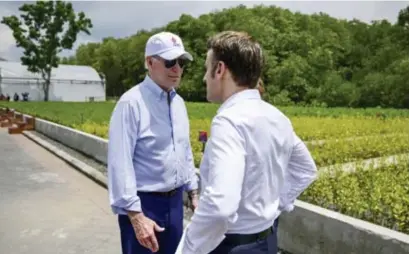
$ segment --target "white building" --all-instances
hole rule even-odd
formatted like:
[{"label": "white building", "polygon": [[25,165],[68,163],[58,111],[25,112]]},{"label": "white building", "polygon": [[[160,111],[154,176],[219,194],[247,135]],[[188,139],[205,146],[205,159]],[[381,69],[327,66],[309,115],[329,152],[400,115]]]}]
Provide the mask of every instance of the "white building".
[{"label": "white building", "polygon": [[[51,78],[51,82],[49,90],[49,101],[70,101],[74,102],[91,101],[105,101],[106,97],[105,88],[105,83],[96,70],[88,66],[61,65],[52,69]],[[27,67],[18,62],[0,61],[0,94],[9,95],[12,101],[16,92],[22,100],[22,93],[29,92],[29,101],[44,101],[44,94],[42,85],[43,80],[40,74],[34,74],[28,71]]]}]

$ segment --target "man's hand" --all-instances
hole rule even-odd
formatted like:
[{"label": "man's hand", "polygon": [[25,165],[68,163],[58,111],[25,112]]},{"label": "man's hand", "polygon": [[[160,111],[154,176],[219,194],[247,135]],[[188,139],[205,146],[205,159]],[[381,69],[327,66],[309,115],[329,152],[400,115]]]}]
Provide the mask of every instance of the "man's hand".
[{"label": "man's hand", "polygon": [[190,201],[189,203],[190,207],[192,210],[194,212],[198,205],[198,194],[197,190],[193,190],[188,193],[189,201]]},{"label": "man's hand", "polygon": [[141,245],[149,249],[153,252],[157,252],[159,249],[159,245],[156,237],[155,232],[163,232],[165,229],[157,225],[154,221],[150,219],[140,212],[127,212],[135,232],[137,239]]}]

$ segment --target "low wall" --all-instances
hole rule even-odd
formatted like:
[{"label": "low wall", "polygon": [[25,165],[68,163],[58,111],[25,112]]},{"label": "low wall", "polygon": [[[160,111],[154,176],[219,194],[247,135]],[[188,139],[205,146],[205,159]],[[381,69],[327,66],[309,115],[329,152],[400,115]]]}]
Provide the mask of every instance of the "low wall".
[{"label": "low wall", "polygon": [[279,220],[278,241],[281,248],[291,253],[298,254],[333,254],[337,253],[342,254],[405,254],[409,253],[409,235],[404,234],[393,230],[361,220],[297,200],[294,211],[290,213],[283,213]]},{"label": "low wall", "polygon": [[[320,254],[343,254],[347,253],[366,254],[405,254],[409,253],[409,235],[404,234],[376,225],[316,206],[296,200],[294,212],[288,213],[284,213],[280,216],[279,227],[279,244],[281,248],[294,254],[305,254],[309,253]],[[47,136],[87,155],[106,165],[107,158],[107,140],[51,122],[36,118],[35,130]]]},{"label": "low wall", "polygon": [[42,119],[36,118],[35,127],[36,131],[43,134],[48,137],[59,142],[92,158],[106,165],[107,163],[107,154],[108,140],[77,130],[61,125],[48,121]]}]

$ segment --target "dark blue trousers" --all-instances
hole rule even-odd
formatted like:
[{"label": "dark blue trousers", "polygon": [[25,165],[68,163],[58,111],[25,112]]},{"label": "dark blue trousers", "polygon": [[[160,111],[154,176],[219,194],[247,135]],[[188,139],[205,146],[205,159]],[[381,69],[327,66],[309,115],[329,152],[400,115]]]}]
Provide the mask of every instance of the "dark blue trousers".
[{"label": "dark blue trousers", "polygon": [[[146,216],[154,221],[161,227],[166,229],[162,232],[157,232],[156,234],[159,245],[159,251],[155,254],[173,254],[175,253],[183,232],[183,188],[179,188],[173,196],[169,197],[165,197],[147,193],[137,193],[141,201],[142,210],[145,215]],[[127,215],[118,215],[119,226],[121,235],[122,253],[125,254],[149,254],[153,253],[148,249],[139,244],[139,242],[136,237],[134,230]]]},{"label": "dark blue trousers", "polygon": [[240,245],[236,245],[229,243],[227,234],[226,237],[210,254],[276,254],[278,251],[278,241],[277,237],[278,221],[278,217],[274,222],[273,227],[273,231],[266,239],[247,244]]}]

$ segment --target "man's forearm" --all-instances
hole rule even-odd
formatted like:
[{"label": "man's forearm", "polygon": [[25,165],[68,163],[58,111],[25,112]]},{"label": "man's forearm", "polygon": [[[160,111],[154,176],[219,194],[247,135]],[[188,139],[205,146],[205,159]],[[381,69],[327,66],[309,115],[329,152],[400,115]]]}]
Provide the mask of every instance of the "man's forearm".
[{"label": "man's forearm", "polygon": [[127,211],[127,214],[131,222],[136,221],[142,216],[143,216],[143,212],[139,211]]},{"label": "man's forearm", "polygon": [[143,214],[143,212],[141,211],[132,211],[128,210],[126,211],[128,216],[130,217],[134,217],[138,215]]},{"label": "man's forearm", "polygon": [[293,150],[287,170],[288,175],[287,175],[285,183],[284,192],[280,194],[280,210],[291,211],[293,208],[293,204],[296,198],[307,188],[308,188],[317,177],[317,168],[315,163],[306,145],[296,136],[296,143]]},{"label": "man's forearm", "polygon": [[190,168],[188,180],[185,184],[185,189],[187,193],[188,193],[194,190],[197,191],[198,191],[199,185],[199,179],[197,175],[196,169],[193,165],[191,170]]},{"label": "man's forearm", "polygon": [[198,189],[196,189],[188,191],[188,197],[191,202],[193,198],[198,197],[199,193]]}]

